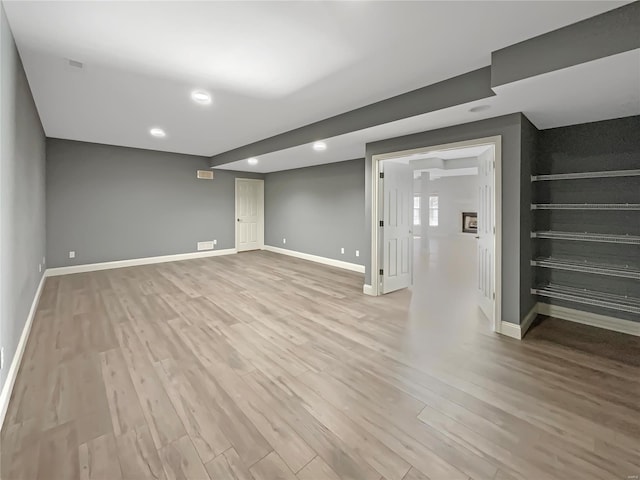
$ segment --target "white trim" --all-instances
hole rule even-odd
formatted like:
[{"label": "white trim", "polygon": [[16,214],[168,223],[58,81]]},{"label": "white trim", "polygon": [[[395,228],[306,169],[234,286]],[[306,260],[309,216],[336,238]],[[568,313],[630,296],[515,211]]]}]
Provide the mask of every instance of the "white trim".
[{"label": "white trim", "polygon": [[233,254],[237,253],[235,248],[229,249],[205,251],[152,257],[148,257],[125,260],[96,263],[46,269],[46,277],[111,269],[142,265],[162,263],[186,260],[210,257]]},{"label": "white trim", "polygon": [[523,338],[533,322],[537,318],[539,311],[539,303],[535,303],[529,312],[524,318],[521,322],[520,326],[521,334],[521,338]]},{"label": "white trim", "polygon": [[11,395],[19,369],[36,312],[39,301],[46,279],[46,274],[43,274],[35,294],[33,301],[14,355],[11,364],[8,374],[0,394],[0,430],[4,422]]},{"label": "white trim", "polygon": [[267,245],[265,245],[264,250],[276,253],[290,256],[319,263],[330,266],[344,269],[359,273],[365,273],[365,266],[347,262],[309,254]]},{"label": "white trim", "polygon": [[500,321],[500,327],[498,333],[513,338],[520,340],[522,338],[521,331],[521,326],[516,324],[504,321]]},{"label": "white trim", "polygon": [[371,203],[371,280],[371,295],[376,296],[381,295],[378,260],[380,254],[378,245],[379,241],[379,205],[380,199],[378,195],[380,178],[380,159],[378,155],[372,155],[372,169],[371,190],[372,194]]},{"label": "white trim", "polygon": [[366,284],[364,284],[363,287],[363,293],[366,295],[375,296],[372,285]]},{"label": "white trim", "polygon": [[240,251],[238,248],[238,216],[237,212],[238,208],[237,193],[237,189],[238,181],[244,181],[258,183],[260,184],[260,195],[258,208],[259,212],[258,247],[258,249],[264,249],[264,242],[265,218],[264,207],[264,179],[257,179],[237,177],[234,183],[235,187],[234,192],[234,218],[237,218],[234,222],[235,242],[235,247],[236,251]]},{"label": "white trim", "polygon": [[640,323],[599,314],[587,312],[560,306],[539,302],[537,305],[539,314],[545,315],[564,320],[591,326],[628,334],[636,336],[640,336]]},{"label": "white trim", "polygon": [[513,338],[522,339],[538,315],[544,315],[555,318],[604,329],[636,336],[640,336],[640,323],[608,316],[540,302],[538,302],[524,318],[520,325],[502,321],[500,325],[499,333]]},{"label": "white trim", "polygon": [[456,149],[465,147],[485,145],[494,145],[495,158],[494,181],[494,201],[496,229],[495,240],[494,291],[496,295],[494,306],[494,317],[492,321],[492,327],[494,331],[501,332],[502,323],[501,320],[502,280],[502,135],[495,136],[440,145],[436,145],[376,155],[372,155],[371,202],[371,278],[372,296],[381,294],[378,262],[379,258],[378,246],[379,240],[379,211],[380,207],[379,186],[380,161],[386,160],[417,153],[424,153],[434,150]]},{"label": "white trim", "polygon": [[496,331],[506,336],[517,339],[522,339],[531,325],[538,315],[538,304],[536,303],[529,312],[522,320],[520,324],[516,324],[504,321],[501,321],[499,327]]}]

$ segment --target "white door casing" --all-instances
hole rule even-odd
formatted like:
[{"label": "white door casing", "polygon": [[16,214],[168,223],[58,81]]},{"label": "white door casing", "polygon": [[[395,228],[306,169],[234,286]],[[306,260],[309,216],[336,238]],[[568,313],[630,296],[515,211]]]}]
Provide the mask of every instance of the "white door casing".
[{"label": "white door casing", "polygon": [[493,313],[490,317],[494,331],[500,332],[501,326],[502,270],[502,177],[502,140],[501,135],[495,136],[417,148],[372,155],[371,160],[371,262],[370,285],[365,285],[363,291],[369,295],[380,295],[384,293],[382,278],[379,272],[383,264],[383,236],[378,224],[382,209],[383,197],[383,190],[379,174],[384,160],[392,159],[414,154],[420,154],[432,151],[452,149],[483,145],[493,145],[495,157],[495,165],[493,169],[494,179],[494,222],[495,226],[493,272],[495,299],[493,303]]},{"label": "white door casing", "polygon": [[383,293],[387,293],[411,286],[412,282],[413,246],[413,171],[409,165],[391,162],[384,162],[381,166],[383,174],[382,184],[383,196],[382,211],[383,225],[382,229],[383,251],[383,273],[382,277]]},{"label": "white door casing", "polygon": [[490,319],[494,319],[495,287],[495,235],[495,206],[494,202],[495,194],[495,177],[494,173],[495,165],[495,148],[492,147],[478,157],[478,217],[477,250],[477,276],[478,304],[483,313]]},{"label": "white door casing", "polygon": [[236,249],[238,252],[250,250],[262,249],[264,246],[264,181],[259,179],[251,179],[237,178],[235,184],[236,240]]}]

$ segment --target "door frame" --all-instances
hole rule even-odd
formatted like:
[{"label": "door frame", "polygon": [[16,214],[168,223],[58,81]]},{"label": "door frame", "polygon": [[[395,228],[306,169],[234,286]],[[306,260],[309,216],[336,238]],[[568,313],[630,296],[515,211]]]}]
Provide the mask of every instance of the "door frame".
[{"label": "door frame", "polygon": [[448,150],[474,146],[493,145],[495,154],[494,185],[494,212],[496,225],[494,263],[494,291],[496,295],[494,306],[494,314],[491,320],[493,331],[500,333],[501,317],[502,285],[502,180],[502,135],[494,136],[462,141],[391,152],[382,154],[372,155],[371,201],[371,289],[367,293],[377,296],[382,294],[381,279],[379,273],[379,267],[382,263],[380,247],[382,243],[381,238],[382,230],[379,226],[382,198],[380,194],[382,190],[380,175],[380,162],[383,161],[413,154],[420,154],[435,150]]},{"label": "door frame", "polygon": [[264,207],[264,179],[259,179],[236,177],[234,184],[234,226],[235,248],[236,252],[239,252],[238,237],[238,207],[237,203],[238,181],[247,181],[256,183],[260,185],[258,208],[258,212],[260,220],[258,231],[258,249],[264,249],[264,228],[265,224]]}]

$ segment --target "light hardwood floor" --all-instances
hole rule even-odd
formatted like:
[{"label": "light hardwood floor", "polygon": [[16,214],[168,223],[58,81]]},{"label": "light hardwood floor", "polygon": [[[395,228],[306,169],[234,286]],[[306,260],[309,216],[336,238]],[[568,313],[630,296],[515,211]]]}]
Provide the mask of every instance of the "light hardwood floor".
[{"label": "light hardwood floor", "polygon": [[638,339],[555,320],[543,321],[521,342],[494,334],[469,300],[444,297],[448,284],[461,278],[425,275],[441,268],[432,256],[418,256],[415,292],[403,291],[377,298],[362,295],[362,276],[267,252],[251,252],[238,255],[47,278],[2,432],[2,479],[121,479],[305,480],[542,479],[625,479],[640,474],[640,345]]}]

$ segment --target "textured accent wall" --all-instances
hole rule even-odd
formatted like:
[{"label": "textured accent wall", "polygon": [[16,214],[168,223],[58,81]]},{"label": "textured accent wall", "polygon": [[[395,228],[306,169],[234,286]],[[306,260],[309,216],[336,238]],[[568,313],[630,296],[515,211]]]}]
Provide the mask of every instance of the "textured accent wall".
[{"label": "textured accent wall", "polygon": [[[640,169],[640,116],[625,118],[545,130],[539,133],[539,153],[534,170],[536,174],[551,174],[613,170]],[[640,176],[633,177],[605,178],[536,182],[533,186],[533,202],[541,203],[640,203]],[[580,210],[576,211],[538,211],[533,215],[535,230],[554,230],[559,231],[640,235],[640,211],[611,211]],[[620,265],[640,269],[640,245],[540,239],[534,242],[534,256],[567,258],[584,262]],[[542,285],[548,282],[582,288],[617,295],[625,295],[640,299],[640,282],[634,279],[541,268],[535,269],[536,284]],[[625,319],[639,321],[638,315],[614,310],[541,297],[540,301]]]}]

